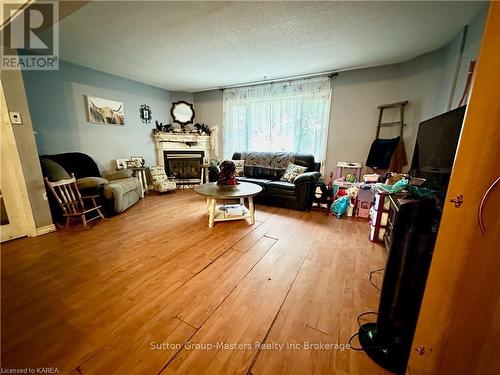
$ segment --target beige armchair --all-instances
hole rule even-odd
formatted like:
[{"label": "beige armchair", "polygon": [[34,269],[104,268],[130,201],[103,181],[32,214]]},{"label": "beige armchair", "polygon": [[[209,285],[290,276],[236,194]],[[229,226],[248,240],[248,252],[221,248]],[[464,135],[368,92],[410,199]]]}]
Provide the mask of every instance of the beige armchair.
[{"label": "beige armchair", "polygon": [[[70,173],[75,175],[78,188],[84,195],[99,195],[101,199],[104,211],[109,215],[122,212],[140,200],[142,196],[142,187],[140,181],[136,178],[132,176],[132,170],[123,170],[104,173],[102,177],[98,167],[94,160],[86,154],[76,152],[53,155],[46,155],[40,157],[43,175],[53,182],[71,178]],[[52,203],[51,207],[55,216],[60,216],[60,209]]]}]

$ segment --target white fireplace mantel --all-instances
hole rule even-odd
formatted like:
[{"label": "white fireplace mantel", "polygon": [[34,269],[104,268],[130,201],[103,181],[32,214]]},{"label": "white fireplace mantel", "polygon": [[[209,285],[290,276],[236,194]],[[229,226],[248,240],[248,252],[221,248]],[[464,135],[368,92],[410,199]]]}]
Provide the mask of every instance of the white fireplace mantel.
[{"label": "white fireplace mantel", "polygon": [[204,151],[204,158],[206,162],[210,161],[212,156],[216,154],[216,134],[211,134],[214,138],[215,142],[211,142],[211,136],[203,136],[195,134],[189,134],[181,133],[183,134],[167,133],[159,133],[153,134],[153,138],[156,152],[158,165],[164,166],[164,151],[187,150],[200,151]]}]

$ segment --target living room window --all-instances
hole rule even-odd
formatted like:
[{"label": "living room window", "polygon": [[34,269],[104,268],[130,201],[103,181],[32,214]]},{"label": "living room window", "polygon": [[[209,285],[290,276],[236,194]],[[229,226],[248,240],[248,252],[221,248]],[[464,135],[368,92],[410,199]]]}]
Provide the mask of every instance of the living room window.
[{"label": "living room window", "polygon": [[224,156],[229,159],[234,151],[283,151],[314,154],[316,161],[324,161],[325,155],[330,111],[331,93],[331,82],[329,77],[318,77],[313,78],[226,89],[223,94],[224,120],[223,119]]}]

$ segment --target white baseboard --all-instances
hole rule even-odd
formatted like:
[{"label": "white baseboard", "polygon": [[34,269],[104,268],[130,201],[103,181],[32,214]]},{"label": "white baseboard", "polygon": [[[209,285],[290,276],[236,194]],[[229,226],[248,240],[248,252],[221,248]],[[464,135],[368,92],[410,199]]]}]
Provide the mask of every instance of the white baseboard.
[{"label": "white baseboard", "polygon": [[56,231],[56,226],[53,224],[49,224],[51,225],[48,225],[36,228],[36,235],[38,236],[50,233]]}]

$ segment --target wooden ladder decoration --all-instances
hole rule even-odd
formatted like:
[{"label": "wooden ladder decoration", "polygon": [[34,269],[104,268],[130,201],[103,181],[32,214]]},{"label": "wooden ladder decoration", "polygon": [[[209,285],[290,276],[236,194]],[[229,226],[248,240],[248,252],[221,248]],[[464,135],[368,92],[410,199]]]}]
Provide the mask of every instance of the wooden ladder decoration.
[{"label": "wooden ladder decoration", "polygon": [[[379,110],[379,114],[377,128],[376,139],[380,138],[379,137],[381,127],[400,126],[400,138],[403,139],[403,129],[406,124],[404,122],[404,113],[405,105],[409,102],[407,101],[394,102],[396,103],[385,104],[378,106]],[[400,120],[392,122],[382,122],[384,109],[400,109]]]}]

